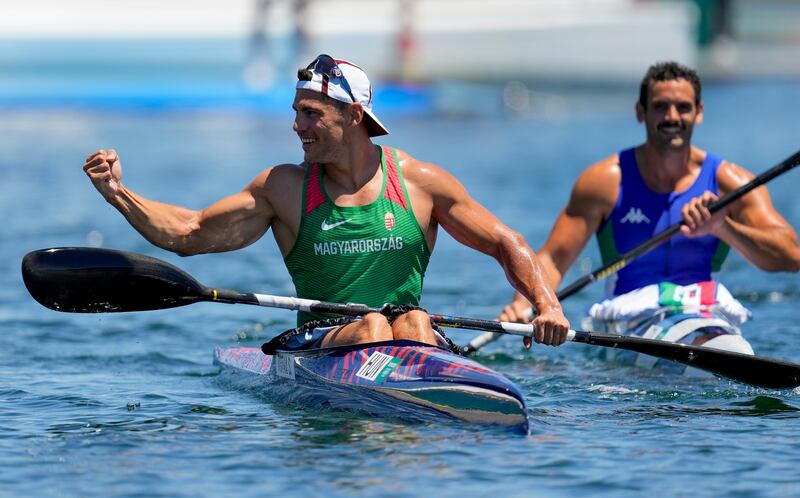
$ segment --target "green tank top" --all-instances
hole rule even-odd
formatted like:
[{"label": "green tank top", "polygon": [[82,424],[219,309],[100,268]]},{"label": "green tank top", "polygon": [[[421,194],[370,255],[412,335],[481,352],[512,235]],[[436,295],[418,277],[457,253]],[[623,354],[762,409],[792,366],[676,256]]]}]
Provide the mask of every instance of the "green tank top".
[{"label": "green tank top", "polygon": [[[324,166],[314,164],[307,167],[303,186],[302,214],[297,241],[284,259],[295,286],[297,296],[301,298],[344,303],[358,303],[376,307],[386,303],[418,305],[430,254],[423,232],[414,215],[398,163],[396,150],[389,147],[381,147],[381,165],[383,176],[381,192],[377,199],[369,205],[340,207],[335,205],[326,192],[324,185]],[[304,312],[298,313],[298,326],[315,319],[329,318],[334,315]]]}]

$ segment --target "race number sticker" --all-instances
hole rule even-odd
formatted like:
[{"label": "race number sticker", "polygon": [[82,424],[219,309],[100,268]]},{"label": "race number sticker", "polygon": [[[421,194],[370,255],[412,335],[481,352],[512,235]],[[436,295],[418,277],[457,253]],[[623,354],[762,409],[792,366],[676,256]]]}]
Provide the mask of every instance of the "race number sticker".
[{"label": "race number sticker", "polygon": [[295,365],[293,357],[287,354],[276,354],[274,358],[276,374],[281,377],[289,379],[295,379]]},{"label": "race number sticker", "polygon": [[400,363],[400,359],[378,352],[373,352],[367,360],[356,373],[356,376],[362,378],[379,383],[384,382]]}]

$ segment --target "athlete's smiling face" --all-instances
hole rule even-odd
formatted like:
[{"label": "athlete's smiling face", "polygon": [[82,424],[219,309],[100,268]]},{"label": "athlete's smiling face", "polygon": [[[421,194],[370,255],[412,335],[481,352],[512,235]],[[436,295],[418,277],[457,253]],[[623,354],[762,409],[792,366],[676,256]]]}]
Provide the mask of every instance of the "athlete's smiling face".
[{"label": "athlete's smiling face", "polygon": [[685,79],[681,79],[651,82],[648,88],[646,109],[637,102],[637,119],[645,124],[649,143],[659,149],[673,149],[685,147],[690,145],[694,125],[702,123],[703,111],[702,103],[695,103],[695,92],[691,83]]},{"label": "athlete's smiling face", "polygon": [[341,151],[344,142],[347,108],[346,104],[339,105],[336,101],[317,92],[303,89],[298,89],[293,104],[295,115],[293,129],[301,140],[304,153],[304,160],[308,163],[328,163],[335,162]]}]

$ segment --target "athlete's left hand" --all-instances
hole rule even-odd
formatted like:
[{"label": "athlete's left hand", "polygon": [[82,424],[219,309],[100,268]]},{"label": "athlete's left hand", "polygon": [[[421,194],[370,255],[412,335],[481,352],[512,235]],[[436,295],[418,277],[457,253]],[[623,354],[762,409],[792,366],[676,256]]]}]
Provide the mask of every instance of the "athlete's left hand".
[{"label": "athlete's left hand", "polygon": [[[566,340],[567,334],[569,330],[569,323],[560,308],[553,308],[548,310],[544,310],[537,316],[531,322],[534,327],[536,342],[548,345],[557,346],[563,344]],[[531,337],[523,337],[523,343],[526,349],[530,349],[531,345]]]},{"label": "athlete's left hand", "polygon": [[716,233],[724,225],[726,214],[726,209],[722,209],[712,215],[708,208],[710,205],[718,200],[718,196],[708,190],[701,195],[692,199],[682,207],[683,224],[680,231],[689,238],[693,238]]}]

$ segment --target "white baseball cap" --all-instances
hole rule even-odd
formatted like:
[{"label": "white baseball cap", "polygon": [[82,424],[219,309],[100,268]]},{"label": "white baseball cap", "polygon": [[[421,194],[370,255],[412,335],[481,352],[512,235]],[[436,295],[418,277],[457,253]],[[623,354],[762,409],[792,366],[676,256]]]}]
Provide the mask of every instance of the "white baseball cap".
[{"label": "white baseball cap", "polygon": [[318,92],[345,103],[360,103],[367,117],[365,121],[370,137],[387,135],[389,132],[372,111],[372,88],[366,73],[358,66],[350,62],[334,58],[326,54],[321,54],[304,69],[298,70],[298,82],[295,88],[310,90]]}]

